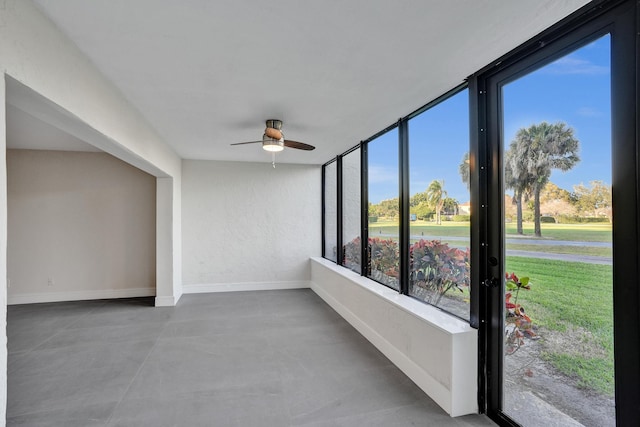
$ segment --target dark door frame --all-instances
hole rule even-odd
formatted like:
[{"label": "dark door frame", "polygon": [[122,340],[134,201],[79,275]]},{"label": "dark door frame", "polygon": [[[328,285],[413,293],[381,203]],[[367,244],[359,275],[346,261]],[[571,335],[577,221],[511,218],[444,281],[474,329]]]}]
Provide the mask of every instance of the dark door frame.
[{"label": "dark door frame", "polygon": [[501,425],[518,425],[502,412],[502,364],[504,325],[504,223],[504,186],[501,173],[503,167],[501,134],[502,128],[501,88],[506,84],[550,62],[607,33],[611,33],[612,127],[612,191],[614,216],[613,239],[613,273],[616,421],[619,426],[636,425],[640,417],[640,276],[640,153],[638,136],[640,132],[639,107],[639,16],[640,4],[637,0],[593,2],[484,70],[469,78],[471,117],[471,181],[472,205],[477,207],[472,223],[471,251],[475,267],[472,276],[473,283],[480,284],[477,291],[479,326],[479,407]]}]

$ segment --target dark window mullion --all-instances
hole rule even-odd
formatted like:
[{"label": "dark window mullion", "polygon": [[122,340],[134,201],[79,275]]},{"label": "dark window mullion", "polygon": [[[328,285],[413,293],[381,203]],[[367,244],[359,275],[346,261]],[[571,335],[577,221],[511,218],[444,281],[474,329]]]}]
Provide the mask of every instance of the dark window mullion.
[{"label": "dark window mullion", "polygon": [[400,280],[400,292],[406,295],[409,291],[409,272],[410,268],[409,251],[410,238],[409,209],[410,198],[409,193],[409,151],[408,120],[400,120],[399,125],[399,200],[400,207],[399,230]]},{"label": "dark window mullion", "polygon": [[322,195],[321,208],[321,251],[322,257],[325,257],[326,250],[325,246],[326,226],[325,221],[326,223],[325,211],[326,213],[326,169],[327,165],[326,164],[322,166],[321,181],[322,179],[321,186]]},{"label": "dark window mullion", "polygon": [[343,184],[342,179],[343,175],[342,170],[342,156],[338,156],[336,160],[336,174],[337,196],[336,212],[337,218],[336,226],[337,238],[337,257],[336,261],[338,265],[343,265],[344,259],[343,232]]},{"label": "dark window mullion", "polygon": [[366,277],[370,275],[369,249],[368,240],[368,220],[369,222],[368,213],[368,156],[367,143],[361,142],[360,146],[361,164],[361,275]]}]

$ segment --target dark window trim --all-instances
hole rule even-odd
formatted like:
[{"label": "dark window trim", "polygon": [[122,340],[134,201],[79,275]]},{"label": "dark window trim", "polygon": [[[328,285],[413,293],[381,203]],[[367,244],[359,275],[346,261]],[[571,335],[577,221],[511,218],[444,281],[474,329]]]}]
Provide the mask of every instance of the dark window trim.
[{"label": "dark window trim", "polygon": [[415,110],[403,118],[403,120],[410,120],[416,117],[456,95],[464,90],[468,88],[468,83],[465,81],[455,87],[441,95],[419,108]]},{"label": "dark window trim", "polygon": [[321,208],[321,256],[325,259],[326,247],[325,241],[326,231],[326,170],[327,164],[323,164],[321,170],[321,191],[322,193]]},{"label": "dark window trim", "polygon": [[393,130],[397,127],[399,122],[394,122],[394,123],[390,125],[378,132],[366,139],[362,141],[363,144],[367,144],[372,141],[389,132]]},{"label": "dark window trim", "polygon": [[[344,158],[362,148],[362,144],[360,143],[357,145],[352,147],[337,157],[339,168],[339,177],[340,199],[339,226],[342,252],[341,256],[342,261],[337,264],[344,266],[344,254],[345,244],[350,242],[344,242],[343,216],[344,212],[343,200],[344,190],[344,183],[342,162]],[[356,272],[362,275],[362,273],[364,266],[364,253],[361,248],[360,272]],[[363,203],[362,194],[362,171],[360,177],[360,197],[361,211]],[[360,226],[359,235],[362,236],[363,220],[362,213],[360,215]],[[360,153],[359,158],[361,170],[362,170],[362,154]]]},{"label": "dark window trim", "polygon": [[[368,143],[398,127],[398,152],[399,174],[399,190],[398,194],[399,202],[399,266],[400,269],[399,293],[412,297],[409,293],[409,275],[410,261],[409,257],[410,235],[410,224],[409,220],[410,208],[409,143],[409,121],[413,118],[444,102],[463,91],[468,89],[468,83],[465,81],[454,88],[439,96],[433,100],[379,132],[370,138],[361,142],[362,147],[368,147]],[[370,278],[370,270],[368,236],[368,215],[363,214],[362,228],[363,248],[366,241],[366,250],[363,249],[362,257],[367,259],[367,271],[362,274]],[[470,308],[470,318],[466,319],[444,310],[448,314],[470,323],[474,328],[479,327],[470,321],[473,318],[477,319],[477,309],[478,303],[472,301]],[[368,175],[365,171],[362,176],[362,181],[368,183]],[[365,201],[363,196],[362,203],[368,208],[368,197]],[[367,226],[367,240],[364,239],[365,233],[365,226]],[[424,303],[429,304],[419,299],[414,298]],[[471,288],[475,287],[472,282]]]},{"label": "dark window trim", "polygon": [[[432,101],[419,108],[398,122],[406,122],[407,130],[407,146],[406,150],[407,156],[406,165],[408,166],[406,187],[408,190],[407,200],[410,201],[410,193],[409,176],[410,168],[409,155],[410,147],[409,128],[410,120],[450,99],[465,90],[469,90],[469,100],[470,106],[468,111],[470,127],[469,138],[469,143],[470,163],[474,155],[472,151],[472,133],[473,129],[472,124],[472,99],[470,86],[467,80],[454,88],[439,96]],[[470,308],[470,315],[469,319],[459,316],[440,307],[432,305],[434,307],[450,315],[468,323],[474,328],[478,329],[478,311],[479,303],[477,299],[473,297],[474,289],[476,290],[481,286],[473,280],[473,272],[478,269],[473,265],[478,263],[472,253],[470,256],[471,264],[470,268],[471,272],[471,276],[470,291],[471,295]],[[471,182],[470,189],[470,198],[471,206],[476,206],[473,191],[473,182]],[[406,246],[408,252],[410,244],[410,223],[407,227],[406,238]],[[424,304],[430,304],[410,294],[408,288],[404,294]],[[473,241],[473,223],[474,215],[471,215],[472,222],[470,224],[470,240]],[[473,170],[470,165],[470,177],[473,181]],[[406,265],[410,268],[410,258]],[[409,208],[406,217],[409,218]],[[409,270],[407,269],[407,276],[409,276]]]},{"label": "dark window trim", "polygon": [[349,154],[350,154],[355,151],[359,149],[361,145],[359,142],[358,144],[350,148],[341,154],[340,153],[340,157],[344,157]]},{"label": "dark window trim", "polygon": [[[501,115],[500,88],[507,83],[527,74],[608,33],[612,34],[611,72],[612,88],[612,132],[613,156],[612,181],[615,223],[613,230],[614,269],[613,274],[616,408],[616,423],[621,426],[634,425],[640,417],[640,344],[640,291],[637,282],[628,278],[640,276],[640,211],[640,186],[638,174],[640,167],[638,136],[640,132],[638,96],[639,92],[640,72],[638,66],[637,35],[640,19],[638,1],[594,2],[502,58],[502,60],[469,78],[478,104],[474,120],[476,128],[472,134],[479,145],[479,154],[483,147],[492,147],[492,158],[479,157],[481,169],[483,159],[494,184],[486,198],[488,206],[499,206],[503,209],[499,182],[502,163],[500,156],[500,142]],[[479,408],[501,425],[512,426],[518,425],[501,411],[502,334],[504,321],[501,309],[493,312],[490,307],[500,308],[503,304],[503,284],[496,289],[482,287],[480,294],[481,305],[479,339]],[[477,226],[487,226],[488,235],[472,234],[479,239],[472,250],[480,254],[490,246],[492,254],[481,255],[479,283],[504,270],[502,241],[503,225],[497,215],[487,217],[481,208]],[[498,256],[500,260],[497,266],[489,266],[488,255]]]},{"label": "dark window trim", "polygon": [[408,119],[400,119],[398,126],[399,130],[398,134],[399,188],[399,257],[399,280],[400,294],[409,295],[409,289],[410,261],[409,256],[410,234],[410,219],[409,158],[409,140]]},{"label": "dark window trim", "polygon": [[[332,262],[335,262],[326,256],[326,245],[325,241],[326,231],[326,168],[338,160],[337,156],[322,165],[321,180],[322,178],[321,192],[322,190],[322,199],[321,206],[322,210],[321,219],[321,227],[322,231],[321,240],[321,251],[322,257]],[[337,228],[340,228],[341,224],[337,222]],[[337,257],[335,263],[339,264]],[[336,174],[338,169],[336,164]],[[337,247],[341,244],[337,243]],[[338,221],[342,220],[338,218]]]},{"label": "dark window trim", "polygon": [[361,252],[361,275],[367,277],[371,274],[370,254],[368,241],[369,237],[368,218],[368,147],[367,143],[361,141],[359,145],[361,150],[360,152],[361,170]]},{"label": "dark window trim", "polygon": [[336,210],[337,219],[336,236],[337,247],[336,260],[336,264],[343,266],[344,262],[343,226],[343,185],[342,156],[338,156],[336,160],[337,164],[336,173],[337,173],[336,180],[337,189],[336,194],[337,199]]},{"label": "dark window trim", "polygon": [[[399,119],[396,123],[375,134],[375,135],[361,142],[362,146],[365,147],[366,159],[366,168],[362,165],[363,174],[362,177],[364,182],[366,182],[366,200],[363,199],[362,203],[365,204],[367,213],[366,216],[366,222],[361,223],[361,232],[364,237],[365,233],[365,223],[366,225],[366,234],[367,238],[366,243],[366,251],[360,256],[362,256],[366,253],[367,264],[365,277],[391,289],[398,292],[398,290],[391,287],[384,283],[378,281],[371,277],[371,261],[370,263],[371,251],[368,242],[369,235],[368,231],[368,206],[369,202],[368,197],[368,147],[369,143],[391,131],[399,127],[401,119]],[[398,142],[400,139],[400,131],[398,131]],[[399,229],[401,226],[402,217],[400,218]],[[363,247],[365,244],[363,238]],[[398,198],[400,198],[400,194],[398,194]],[[399,245],[401,242],[399,238]]]}]

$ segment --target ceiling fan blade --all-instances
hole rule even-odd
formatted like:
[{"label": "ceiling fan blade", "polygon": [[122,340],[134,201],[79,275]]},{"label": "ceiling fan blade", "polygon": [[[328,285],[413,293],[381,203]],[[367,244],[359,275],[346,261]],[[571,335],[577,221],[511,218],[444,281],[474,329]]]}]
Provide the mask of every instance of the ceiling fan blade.
[{"label": "ceiling fan blade", "polygon": [[296,141],[290,140],[284,140],[284,146],[286,147],[310,151],[315,149],[315,147],[311,145]]},{"label": "ceiling fan blade", "polygon": [[249,144],[260,143],[264,142],[261,140],[260,141],[256,141],[244,142],[230,144],[231,146],[240,145]]}]

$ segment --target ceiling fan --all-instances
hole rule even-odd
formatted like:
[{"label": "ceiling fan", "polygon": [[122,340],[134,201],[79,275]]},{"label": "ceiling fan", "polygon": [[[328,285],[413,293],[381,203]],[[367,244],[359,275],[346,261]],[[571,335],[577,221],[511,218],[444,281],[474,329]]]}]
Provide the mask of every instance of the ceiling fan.
[{"label": "ceiling fan", "polygon": [[315,149],[315,147],[311,145],[296,141],[285,139],[281,130],[282,128],[282,121],[275,119],[268,119],[266,122],[266,128],[262,140],[229,144],[232,146],[257,143],[262,143],[262,147],[264,150],[272,153],[272,162],[274,168],[275,166],[275,153],[283,150],[285,147],[310,151]]}]

